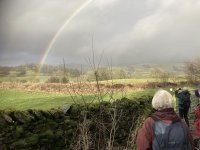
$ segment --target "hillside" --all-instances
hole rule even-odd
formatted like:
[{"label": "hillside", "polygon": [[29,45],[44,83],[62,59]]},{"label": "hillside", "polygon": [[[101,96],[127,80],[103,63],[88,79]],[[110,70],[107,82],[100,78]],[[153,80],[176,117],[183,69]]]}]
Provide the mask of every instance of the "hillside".
[{"label": "hillside", "polygon": [[[25,82],[31,81],[38,82],[46,82],[49,78],[53,76],[56,77],[61,78],[65,75],[69,80],[73,80],[78,77],[83,76],[88,80],[91,80],[95,77],[91,77],[93,76],[93,72],[90,67],[90,66],[85,65],[71,64],[66,64],[65,67],[62,65],[44,65],[40,70],[38,64],[23,64],[25,65],[15,66],[0,66],[0,81],[3,82],[3,81],[8,82],[16,81]],[[112,78],[113,79],[124,79],[145,78],[151,78],[153,74],[154,74],[159,71],[165,72],[171,74],[171,75],[180,76],[184,75],[184,64],[182,63],[177,63],[173,64],[136,64],[124,66],[115,66],[111,67],[105,66],[100,66],[98,70],[99,70],[99,73],[102,78],[99,80],[108,80]],[[111,68],[112,70],[112,76],[111,73]]]}]

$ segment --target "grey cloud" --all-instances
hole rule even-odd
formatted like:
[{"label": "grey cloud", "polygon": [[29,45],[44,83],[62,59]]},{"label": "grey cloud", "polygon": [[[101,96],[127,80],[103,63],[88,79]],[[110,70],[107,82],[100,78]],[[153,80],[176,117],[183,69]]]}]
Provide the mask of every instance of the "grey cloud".
[{"label": "grey cloud", "polygon": [[[115,64],[122,64],[164,62],[173,62],[182,61],[193,58],[200,55],[200,46],[199,42],[200,36],[200,2],[197,0],[179,0],[175,1],[171,0],[123,0],[94,0],[85,8],[81,12],[75,16],[62,32],[53,46],[46,60],[47,63],[59,63],[63,56],[71,63],[82,63],[86,57],[91,55],[91,41],[93,36],[95,53],[98,58],[104,50],[104,57],[112,59]],[[0,11],[0,42],[1,64],[9,64],[9,60],[15,55],[19,60],[22,59],[32,62],[39,62],[45,50],[59,28],[63,25],[64,21],[72,15],[74,11],[80,7],[86,0],[75,1],[73,0],[66,1],[46,0],[42,1],[38,0],[33,1],[21,0],[12,1],[10,0],[1,0]]]},{"label": "grey cloud", "polygon": [[161,6],[153,13],[145,17],[138,21],[136,25],[134,26],[130,35],[128,35],[128,39],[130,39],[130,41],[127,45],[126,49],[126,53],[123,54],[123,57],[119,57],[118,60],[125,58],[129,63],[134,62],[146,62],[144,63],[153,62],[167,62],[184,61],[196,57],[200,55],[200,51],[198,51],[200,45],[198,41],[199,37],[200,30],[197,26],[200,24],[199,20],[200,16],[199,8],[200,6],[198,1],[193,1],[193,3],[188,3],[188,1],[171,1],[172,3],[165,4],[161,4]]}]

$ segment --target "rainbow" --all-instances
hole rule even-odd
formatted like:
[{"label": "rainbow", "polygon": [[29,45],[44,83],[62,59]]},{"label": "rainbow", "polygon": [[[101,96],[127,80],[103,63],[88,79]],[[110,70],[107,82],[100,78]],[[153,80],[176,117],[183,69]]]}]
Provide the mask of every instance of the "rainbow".
[{"label": "rainbow", "polygon": [[43,53],[41,60],[39,64],[39,72],[40,72],[42,67],[45,62],[46,59],[48,55],[51,50],[52,47],[55,43],[57,39],[62,32],[65,28],[76,15],[89,4],[94,0],[88,0],[85,2],[80,4],[78,8],[79,9],[76,9],[72,15],[68,17],[67,18],[64,23],[58,30],[53,37],[47,47],[44,51],[44,55]]}]

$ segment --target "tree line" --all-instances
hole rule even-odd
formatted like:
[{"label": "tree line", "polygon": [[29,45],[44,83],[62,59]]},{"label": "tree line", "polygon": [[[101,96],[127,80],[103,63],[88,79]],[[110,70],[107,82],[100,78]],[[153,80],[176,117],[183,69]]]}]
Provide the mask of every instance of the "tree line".
[{"label": "tree line", "polygon": [[[200,79],[200,58],[196,58],[192,60],[187,62],[184,62],[182,66],[172,66],[172,71],[167,70],[162,68],[163,67],[157,67],[150,65],[143,65],[143,71],[137,68],[133,66],[135,65],[123,67],[113,67],[111,68],[104,66],[99,67],[95,72],[98,77],[100,81],[106,80],[117,79],[126,79],[138,77],[148,77],[156,79],[157,82],[167,82],[171,81],[176,82],[178,75],[176,72],[180,72],[182,73],[182,77],[186,79],[188,82],[193,83],[197,83]],[[83,77],[87,81],[94,81],[95,79],[94,71],[89,68],[90,67],[80,65],[79,67],[71,67],[67,65],[63,64],[64,65],[50,65],[46,64],[42,66],[42,67],[39,71],[39,67],[40,68],[38,64],[24,64],[26,65],[12,66],[14,67],[6,66],[0,66],[0,77],[13,76],[17,77],[30,76],[34,76],[39,74],[41,76],[49,76],[47,82],[61,82],[65,83],[69,82],[69,79],[74,78]],[[148,72],[144,71],[148,70]]]}]

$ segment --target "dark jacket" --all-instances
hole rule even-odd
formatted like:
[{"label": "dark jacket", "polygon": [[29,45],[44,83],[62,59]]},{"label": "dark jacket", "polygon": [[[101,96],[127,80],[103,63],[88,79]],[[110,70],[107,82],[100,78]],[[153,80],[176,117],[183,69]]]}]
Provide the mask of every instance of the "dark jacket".
[{"label": "dark jacket", "polygon": [[188,110],[190,107],[190,103],[191,103],[190,99],[190,95],[191,95],[189,91],[187,90],[176,90],[175,92],[175,96],[178,102],[178,105],[179,111],[184,110]]},{"label": "dark jacket", "polygon": [[[154,135],[152,125],[153,127],[154,121],[155,123],[154,119],[151,118],[153,117],[148,117],[144,122],[144,123],[142,127],[138,132],[136,140],[136,143],[138,150],[152,150],[152,143],[154,139]],[[177,114],[176,114],[172,108],[167,108],[169,109],[165,109],[158,111],[157,111],[152,115],[155,116],[164,122],[168,124],[170,124],[175,121],[175,120],[180,119]],[[188,133],[188,137],[193,150],[194,150],[194,146],[192,136],[185,122],[183,121],[181,121],[181,122],[185,128],[187,128]]]}]

